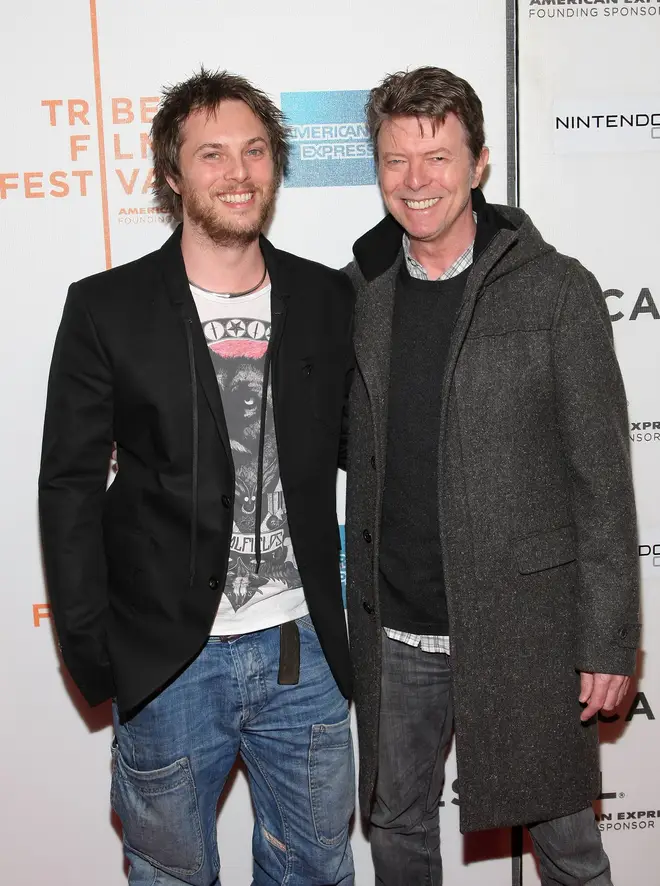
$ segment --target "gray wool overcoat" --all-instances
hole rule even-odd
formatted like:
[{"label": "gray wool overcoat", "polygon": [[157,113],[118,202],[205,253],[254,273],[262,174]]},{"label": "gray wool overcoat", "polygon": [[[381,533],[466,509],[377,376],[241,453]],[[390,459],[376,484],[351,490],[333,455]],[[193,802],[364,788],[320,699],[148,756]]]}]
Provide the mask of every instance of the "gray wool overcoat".
[{"label": "gray wool overcoat", "polygon": [[[604,299],[595,278],[578,263],[547,244],[522,210],[486,204],[477,190],[472,201],[477,212],[493,211],[506,221],[472,266],[453,334],[443,385],[441,428],[437,449],[418,470],[431,476],[431,459],[438,460],[439,527],[449,615],[461,829],[470,831],[550,819],[585,808],[599,793],[597,723],[580,724],[579,671],[632,674],[639,635],[639,598],[635,514],[629,458],[626,400]],[[354,670],[360,758],[360,803],[368,816],[377,774],[382,634],[378,594],[380,516],[385,472],[390,338],[396,276],[403,258],[400,227],[389,216],[354,245],[355,260],[346,269],[357,290],[355,344],[357,366],[350,399],[346,531],[349,627]]]}]

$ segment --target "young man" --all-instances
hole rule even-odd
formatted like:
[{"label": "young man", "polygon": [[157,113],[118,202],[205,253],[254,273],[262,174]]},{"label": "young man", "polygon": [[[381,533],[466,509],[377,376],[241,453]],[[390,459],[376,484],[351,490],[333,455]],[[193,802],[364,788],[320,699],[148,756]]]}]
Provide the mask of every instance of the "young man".
[{"label": "young man", "polygon": [[[287,157],[286,131],[277,107],[241,76],[203,72],[167,90],[152,129],[156,190],[161,204],[183,222],[160,250],[132,263],[71,285],[51,367],[40,482],[42,536],[50,593],[63,659],[90,705],[115,697],[112,803],[121,818],[132,886],[208,886],[217,882],[216,805],[227,776],[239,754],[247,766],[256,815],[253,839],[255,885],[353,884],[348,825],[353,808],[354,774],[347,702],[352,686],[340,582],[335,493],[343,398],[352,363],[352,289],[343,274],[275,249],[260,233],[270,216]],[[113,440],[117,445],[118,474],[107,492],[105,481]]]},{"label": "young man", "polygon": [[442,69],[423,68],[390,76],[372,92],[366,110],[388,216],[356,243],[349,273],[357,289],[355,344],[357,367],[350,400],[347,502],[347,556],[350,627],[360,745],[361,805],[368,818],[377,884],[442,883],[438,812],[446,749],[455,726],[462,830],[528,824],[538,853],[544,884],[611,886],[609,867],[590,805],[599,790],[596,713],[615,708],[627,690],[639,634],[635,516],[627,442],[626,403],[604,299],[592,274],[547,244],[522,210],[488,205],[478,187],[487,163],[481,102],[467,82]]}]

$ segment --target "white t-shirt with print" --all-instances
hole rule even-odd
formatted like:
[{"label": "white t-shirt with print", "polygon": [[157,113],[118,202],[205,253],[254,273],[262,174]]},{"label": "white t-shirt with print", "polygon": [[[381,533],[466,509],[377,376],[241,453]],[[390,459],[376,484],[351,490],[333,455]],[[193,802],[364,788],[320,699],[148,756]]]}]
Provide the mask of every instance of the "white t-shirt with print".
[{"label": "white t-shirt with print", "polygon": [[233,455],[236,479],[233,527],[227,578],[211,634],[218,635],[245,633],[272,627],[305,615],[308,611],[291,541],[280,475],[273,415],[272,388],[269,378],[263,452],[261,532],[261,561],[259,573],[255,573],[255,532],[258,461],[265,355],[270,337],[271,320],[270,285],[246,296],[229,296],[209,292],[191,283],[191,290],[209,349],[220,391]]}]

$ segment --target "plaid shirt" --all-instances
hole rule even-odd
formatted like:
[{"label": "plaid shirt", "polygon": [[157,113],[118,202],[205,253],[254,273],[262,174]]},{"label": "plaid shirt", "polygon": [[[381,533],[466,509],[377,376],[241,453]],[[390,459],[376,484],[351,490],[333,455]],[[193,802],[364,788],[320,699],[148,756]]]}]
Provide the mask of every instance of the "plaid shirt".
[{"label": "plaid shirt", "polygon": [[[398,631],[385,627],[385,632],[388,637],[414,647],[420,647],[422,651],[449,654],[450,652],[449,636],[421,635]],[[472,265],[473,257],[474,240],[465,251],[437,280],[446,280],[456,276]],[[403,239],[403,247],[407,268],[411,277],[422,280],[429,280],[428,274],[421,264],[414,259],[410,252],[410,240],[405,233]],[[472,214],[476,223],[476,213]]]},{"label": "plaid shirt", "polygon": [[[435,279],[440,281],[450,279],[458,275],[472,265],[473,259],[474,240],[469,246],[441,276]],[[422,265],[413,258],[410,251],[410,240],[407,234],[403,234],[403,246],[407,269],[411,277],[422,280],[429,280],[427,272]],[[477,219],[476,213],[473,212],[473,218],[476,225]]]},{"label": "plaid shirt", "polygon": [[399,641],[414,647],[421,647],[422,651],[426,652],[450,654],[449,636],[423,635],[418,635],[405,632],[396,631],[389,628],[384,628],[386,635],[391,639]]}]

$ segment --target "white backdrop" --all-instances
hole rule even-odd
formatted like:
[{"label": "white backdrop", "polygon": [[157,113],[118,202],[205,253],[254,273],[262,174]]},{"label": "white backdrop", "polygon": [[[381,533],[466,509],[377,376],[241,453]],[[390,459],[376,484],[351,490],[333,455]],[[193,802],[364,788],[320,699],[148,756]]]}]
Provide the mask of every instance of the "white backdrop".
[{"label": "white backdrop", "polygon": [[[132,259],[159,246],[170,232],[166,217],[149,211],[149,155],[144,144],[161,86],[188,77],[201,63],[242,73],[271,94],[277,103],[295,105],[294,93],[368,90],[387,72],[422,64],[441,64],[469,78],[484,99],[493,161],[488,195],[499,202],[506,199],[505,41],[503,11],[497,2],[457,4],[444,0],[433,5],[411,0],[404,9],[418,25],[402,40],[401,4],[375,4],[365,0],[339,0],[326,7],[291,0],[282,7],[256,0],[246,8],[210,0],[64,0],[58,5],[26,0],[3,12],[5,47],[0,57],[0,78],[5,85],[0,160],[0,229],[3,239],[4,322],[1,326],[5,465],[2,548],[3,759],[0,803],[3,880],[19,886],[48,882],[70,886],[119,886],[124,882],[120,841],[109,809],[109,712],[107,706],[90,711],[60,671],[46,609],[36,523],[36,484],[47,370],[68,284],[73,280]],[[375,184],[283,188],[269,236],[280,247],[339,267],[350,259],[352,242],[383,215]],[[252,816],[245,778],[240,771],[221,810],[219,830],[224,886],[249,885]],[[446,863],[461,884],[507,883],[508,861],[491,861],[462,866],[463,842],[458,838],[457,807],[448,805]],[[333,101],[315,95],[301,103],[310,115],[295,123],[359,122],[336,116]],[[368,847],[358,824],[353,837],[359,884],[372,880]],[[350,179],[351,160],[327,160],[327,179]],[[360,96],[348,96],[352,109]]]},{"label": "white backdrop", "polygon": [[[3,765],[0,770],[0,847],[4,879],[16,886],[49,882],[71,886],[122,886],[121,843],[109,807],[109,711],[107,705],[89,710],[58,665],[43,583],[36,518],[36,485],[47,372],[67,285],[74,280],[158,248],[170,231],[167,217],[154,211],[149,193],[150,159],[146,137],[162,84],[183,80],[202,64],[242,73],[271,94],[294,119],[303,142],[306,123],[347,123],[360,95],[388,72],[425,63],[445,66],[470,80],[483,100],[492,162],[486,193],[491,202],[506,201],[505,5],[499,0],[397,4],[339,0],[317,12],[299,0],[290,0],[282,13],[263,0],[254,0],[247,13],[212,0],[66,0],[56,5],[27,0],[3,12],[5,43],[0,62],[4,96],[0,150],[0,231],[4,243],[2,348],[4,493],[0,561],[3,595],[1,688]],[[521,184],[523,201],[547,237],[594,269],[604,286],[620,290],[609,302],[625,316],[615,327],[626,370],[632,418],[641,425],[660,418],[656,388],[658,323],[645,300],[635,322],[630,322],[640,290],[659,291],[652,257],[653,177],[642,170],[653,154],[559,155],[552,135],[553,101],[609,101],[608,77],[617,82],[617,95],[652,104],[651,69],[660,18],[604,20],[582,33],[575,22],[530,20],[521,5],[521,97]],[[377,189],[361,163],[331,158],[305,167],[317,172],[305,182],[302,159],[289,186],[282,189],[269,235],[278,246],[338,267],[349,260],[352,241],[383,215]],[[611,813],[660,807],[660,783],[651,766],[655,723],[642,712],[627,724],[625,741],[605,746],[603,788],[617,798],[603,801],[603,812]],[[461,839],[454,791],[455,761],[451,755],[442,817],[446,882],[456,886],[504,886],[510,882],[508,831]],[[218,825],[224,886],[249,885],[252,815],[244,777],[239,770],[222,807]],[[646,619],[652,624],[653,571],[660,566],[660,519],[656,511],[658,436],[635,445],[645,559]],[[619,886],[652,882],[651,829],[605,833],[616,862],[637,853],[637,876],[620,863]],[[367,846],[358,823],[353,832],[358,886],[374,881]],[[658,665],[647,655],[641,705],[653,708]],[[576,62],[577,75],[558,61],[567,42],[596,60]],[[620,65],[609,75],[608,59],[623,57],[623,89]],[[525,885],[538,882],[531,865],[525,872]]]},{"label": "white backdrop", "polygon": [[[596,276],[606,293],[629,402],[631,445],[637,500],[645,630],[639,680],[618,721],[601,727],[603,796],[597,810],[617,886],[660,883],[655,852],[660,836],[660,777],[656,764],[660,686],[660,659],[653,631],[660,615],[660,277],[657,240],[657,208],[660,197],[660,84],[656,65],[660,40],[660,2],[545,3],[519,0],[520,92],[520,201],[548,240],[564,252],[577,256]],[[525,868],[525,885],[538,882]]]}]

